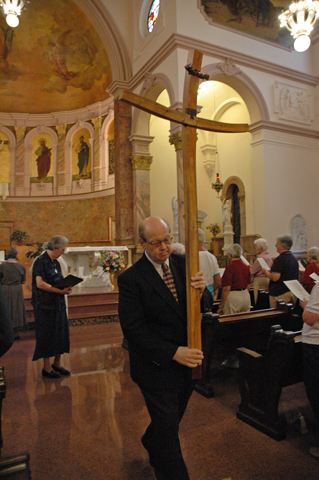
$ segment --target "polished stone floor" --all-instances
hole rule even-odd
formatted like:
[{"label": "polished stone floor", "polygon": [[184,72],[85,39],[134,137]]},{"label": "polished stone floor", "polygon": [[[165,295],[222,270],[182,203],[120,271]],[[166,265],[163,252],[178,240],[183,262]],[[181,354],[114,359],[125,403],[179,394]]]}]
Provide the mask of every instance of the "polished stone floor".
[{"label": "polished stone floor", "polygon": [[[50,380],[41,376],[42,362],[31,362],[35,344],[34,332],[22,332],[21,337],[0,361],[4,365],[7,384],[7,395],[3,402],[2,423],[3,442],[2,457],[29,451],[32,480],[154,480],[153,468],[149,465],[147,454],[139,441],[148,423],[148,415],[139,390],[130,379],[128,353],[121,347],[122,335],[118,322],[97,325],[71,327],[71,353],[64,356],[63,365],[72,371],[72,375],[58,380]],[[239,402],[239,396],[233,373],[217,373],[214,378],[216,398],[207,399],[194,392],[181,425],[180,435],[181,443],[191,480],[287,480],[314,480],[319,478],[319,462],[307,453],[312,440],[311,427],[309,433],[302,435],[298,428],[291,428],[285,441],[277,442],[236,419],[236,409]],[[285,388],[280,407],[292,418],[294,411],[289,411],[292,399],[311,424],[311,412],[306,400],[303,385]]]}]

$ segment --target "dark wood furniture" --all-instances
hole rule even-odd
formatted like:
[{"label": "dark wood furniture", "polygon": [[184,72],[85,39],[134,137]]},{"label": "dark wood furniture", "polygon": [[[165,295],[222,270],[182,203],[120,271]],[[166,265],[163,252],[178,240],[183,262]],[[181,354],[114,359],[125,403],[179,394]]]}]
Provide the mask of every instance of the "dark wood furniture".
[{"label": "dark wood furniture", "polygon": [[302,364],[302,354],[301,331],[295,332],[283,331],[279,325],[271,327],[267,349],[263,355],[246,348],[238,348],[240,366],[238,372],[238,379],[241,397],[241,402],[238,408],[237,417],[241,420],[259,430],[278,441],[286,437],[285,427],[286,421],[278,416],[278,408],[282,388],[303,381]]},{"label": "dark wood furniture", "polygon": [[218,358],[224,360],[227,356],[232,354],[239,347],[244,347],[260,351],[265,351],[267,346],[270,328],[271,326],[280,324],[285,330],[292,330],[291,324],[296,323],[294,317],[292,304],[286,304],[282,301],[278,301],[276,309],[270,309],[254,311],[229,315],[220,315],[208,312],[203,315],[202,322],[202,349],[204,356],[201,379],[197,383],[195,390],[199,393],[208,398],[214,396],[211,374],[212,358]]}]

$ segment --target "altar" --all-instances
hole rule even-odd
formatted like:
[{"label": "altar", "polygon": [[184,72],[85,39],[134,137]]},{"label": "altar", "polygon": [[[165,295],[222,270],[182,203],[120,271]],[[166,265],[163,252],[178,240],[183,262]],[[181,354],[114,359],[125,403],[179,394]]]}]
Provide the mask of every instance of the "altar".
[{"label": "altar", "polygon": [[111,287],[111,285],[109,273],[103,271],[101,253],[108,251],[117,253],[122,252],[129,252],[128,248],[124,246],[109,246],[93,247],[88,246],[84,247],[67,247],[63,255],[63,256],[68,268],[68,273],[84,279],[78,286],[78,288],[89,287]]}]

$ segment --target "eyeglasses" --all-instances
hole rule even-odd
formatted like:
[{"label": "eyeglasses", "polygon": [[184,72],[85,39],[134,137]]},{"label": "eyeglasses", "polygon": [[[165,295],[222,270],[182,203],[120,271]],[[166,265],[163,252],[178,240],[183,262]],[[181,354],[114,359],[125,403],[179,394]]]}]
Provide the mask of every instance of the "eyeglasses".
[{"label": "eyeglasses", "polygon": [[162,240],[150,242],[146,241],[148,240],[143,239],[144,241],[145,242],[152,246],[152,247],[157,248],[161,246],[163,242],[166,245],[170,245],[172,243],[173,237],[174,236],[169,236]]}]

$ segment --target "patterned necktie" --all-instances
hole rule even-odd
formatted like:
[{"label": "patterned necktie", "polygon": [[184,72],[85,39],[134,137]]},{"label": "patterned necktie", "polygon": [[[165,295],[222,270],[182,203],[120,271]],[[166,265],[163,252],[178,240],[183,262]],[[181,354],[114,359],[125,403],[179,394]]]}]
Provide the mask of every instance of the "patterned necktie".
[{"label": "patterned necktie", "polygon": [[165,263],[163,265],[162,263],[163,275],[163,279],[166,284],[170,290],[173,294],[177,302],[178,302],[178,298],[175,285],[174,279],[172,274],[170,273],[169,268]]}]

